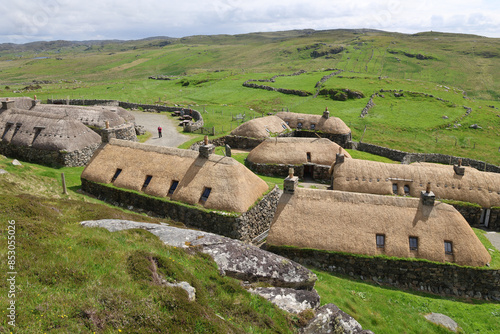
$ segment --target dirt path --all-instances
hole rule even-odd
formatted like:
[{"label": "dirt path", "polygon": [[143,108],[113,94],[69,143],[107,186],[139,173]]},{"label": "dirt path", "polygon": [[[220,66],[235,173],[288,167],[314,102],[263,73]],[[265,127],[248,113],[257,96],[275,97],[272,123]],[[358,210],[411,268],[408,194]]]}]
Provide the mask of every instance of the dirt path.
[{"label": "dirt path", "polygon": [[[190,139],[190,137],[182,134],[177,131],[175,121],[166,115],[162,114],[153,113],[137,111],[130,111],[135,117],[135,121],[137,125],[142,125],[148,131],[152,133],[152,137],[144,143],[152,145],[161,146],[176,147]],[[157,130],[158,126],[162,126],[162,137],[159,139]]]},{"label": "dirt path", "polygon": [[486,236],[490,241],[495,248],[500,251],[500,232],[488,231],[486,234]]}]

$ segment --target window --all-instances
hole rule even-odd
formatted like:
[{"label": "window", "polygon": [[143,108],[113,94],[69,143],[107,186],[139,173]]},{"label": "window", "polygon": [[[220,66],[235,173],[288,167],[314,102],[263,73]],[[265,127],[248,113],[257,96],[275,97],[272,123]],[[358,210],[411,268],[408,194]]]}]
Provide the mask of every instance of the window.
[{"label": "window", "polygon": [[311,153],[309,152],[306,153],[307,158],[307,162],[311,162]]},{"label": "window", "polygon": [[418,238],[416,237],[409,237],[409,244],[410,250],[418,250]]},{"label": "window", "polygon": [[115,173],[113,177],[112,178],[111,182],[114,182],[120,174],[122,171],[123,170],[118,168]]},{"label": "window", "polygon": [[444,241],[445,253],[446,254],[453,254],[453,250],[452,243],[451,241]]},{"label": "window", "polygon": [[302,122],[298,122],[297,127],[299,129],[301,129],[303,125]]},{"label": "window", "polygon": [[147,175],[143,185],[142,187],[143,189],[147,187],[149,184],[152,178],[152,176],[151,175]]},{"label": "window", "polygon": [[205,203],[207,200],[211,192],[211,188],[205,187],[200,199],[200,202]]},{"label": "window", "polygon": [[284,130],[288,129],[287,128],[287,125],[283,123],[281,124]]},{"label": "window", "polygon": [[173,180],[169,189],[168,194],[168,195],[172,195],[176,189],[179,183],[179,181],[175,180]]},{"label": "window", "polygon": [[385,246],[385,235],[381,234],[377,234],[376,237],[376,242],[377,248],[384,248]]},{"label": "window", "polygon": [[45,127],[41,126],[35,126],[34,129],[35,133],[32,141],[32,145],[34,143],[36,139],[40,134],[43,129],[45,129]]},{"label": "window", "polygon": [[393,194],[397,195],[398,193],[398,185],[395,183],[394,182],[392,186]]},{"label": "window", "polygon": [[269,133],[270,133],[270,130],[267,128],[264,129]]},{"label": "window", "polygon": [[315,124],[311,124],[310,127],[311,130],[315,130]]},{"label": "window", "polygon": [[2,141],[9,130],[10,130],[13,124],[14,123],[8,122],[6,125],[4,132],[2,136]]},{"label": "window", "polygon": [[410,195],[410,189],[409,185],[404,185],[404,192],[406,196]]}]

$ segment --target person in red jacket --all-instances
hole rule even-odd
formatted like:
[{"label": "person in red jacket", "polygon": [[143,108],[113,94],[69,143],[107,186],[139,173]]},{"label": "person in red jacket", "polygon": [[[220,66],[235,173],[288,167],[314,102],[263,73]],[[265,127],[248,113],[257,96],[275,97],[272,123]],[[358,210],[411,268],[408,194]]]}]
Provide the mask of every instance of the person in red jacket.
[{"label": "person in red jacket", "polygon": [[160,139],[162,136],[162,130],[161,126],[158,126],[158,135]]}]

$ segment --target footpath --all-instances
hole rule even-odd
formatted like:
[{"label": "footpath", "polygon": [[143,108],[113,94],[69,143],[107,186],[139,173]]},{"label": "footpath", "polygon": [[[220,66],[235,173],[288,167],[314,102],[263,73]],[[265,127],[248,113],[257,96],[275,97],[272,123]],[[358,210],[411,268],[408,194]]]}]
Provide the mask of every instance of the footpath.
[{"label": "footpath", "polygon": [[[136,124],[144,126],[145,130],[152,133],[152,137],[144,143],[151,145],[160,146],[176,147],[189,140],[190,137],[182,134],[177,131],[175,121],[164,114],[135,111],[130,111],[135,117]],[[158,126],[162,126],[162,137],[160,138],[157,130]]]}]

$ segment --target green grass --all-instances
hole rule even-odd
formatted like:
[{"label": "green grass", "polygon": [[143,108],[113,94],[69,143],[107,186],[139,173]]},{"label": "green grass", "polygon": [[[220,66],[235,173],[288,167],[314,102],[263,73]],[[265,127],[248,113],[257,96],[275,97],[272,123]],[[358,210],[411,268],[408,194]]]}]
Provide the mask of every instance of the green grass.
[{"label": "green grass", "polygon": [[474,228],[473,229],[476,235],[481,242],[488,251],[491,257],[490,268],[496,269],[500,269],[500,250],[496,249],[485,235],[487,233],[483,230],[475,228]]},{"label": "green grass", "polygon": [[346,151],[350,154],[353,159],[358,159],[374,161],[382,162],[387,163],[399,163],[401,162],[391,160],[391,159],[384,157],[365,152],[350,149],[346,149]]},{"label": "green grass", "polygon": [[445,314],[455,320],[462,329],[462,333],[498,333],[498,324],[500,320],[500,305],[496,303],[474,300],[446,298],[428,294],[401,291],[351,279],[338,275],[332,275],[323,271],[313,270],[319,278],[315,286],[321,297],[321,304],[333,303],[341,309],[352,316],[366,329],[371,330],[375,333],[393,334],[406,333],[451,333],[447,330],[427,321],[423,316],[432,312]]},{"label": "green grass", "polygon": [[[174,333],[291,333],[293,326],[291,319],[268,302],[245,291],[237,280],[221,276],[212,259],[208,256],[195,252],[166,246],[155,236],[143,230],[133,230],[111,233],[104,229],[84,228],[79,225],[79,221],[105,218],[113,218],[155,222],[160,220],[129,213],[102,205],[62,199],[57,200],[22,194],[18,195],[0,195],[0,219],[4,230],[9,220],[16,220],[16,306],[16,333],[80,333],[87,332],[109,333],[113,332],[160,333],[167,331]],[[158,274],[167,281],[186,281],[196,289],[196,302],[188,302],[186,293],[181,288],[170,288],[160,285],[153,275]],[[7,233],[1,235],[2,257],[6,256]],[[0,296],[0,303],[5,311],[8,301],[6,292]],[[0,321],[0,325],[5,329],[9,328],[5,315]],[[8,291],[5,276],[0,285],[2,291]]]}]

